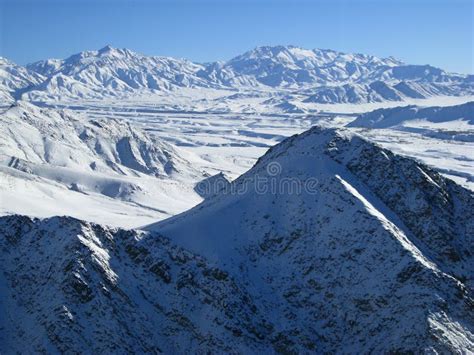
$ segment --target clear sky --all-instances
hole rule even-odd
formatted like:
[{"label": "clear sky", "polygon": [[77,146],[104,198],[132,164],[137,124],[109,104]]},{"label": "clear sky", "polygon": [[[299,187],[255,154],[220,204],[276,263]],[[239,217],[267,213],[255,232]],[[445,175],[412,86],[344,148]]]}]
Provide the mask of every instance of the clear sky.
[{"label": "clear sky", "polygon": [[46,58],[63,58],[83,50],[98,49],[107,44],[121,48],[125,47],[145,54],[182,57],[199,62],[225,60],[259,45],[291,44],[307,48],[323,48],[385,56],[391,55],[413,64],[431,64],[452,71],[467,73],[474,73],[473,34],[474,0],[275,0],[163,0],[0,0],[0,55],[22,64]]}]

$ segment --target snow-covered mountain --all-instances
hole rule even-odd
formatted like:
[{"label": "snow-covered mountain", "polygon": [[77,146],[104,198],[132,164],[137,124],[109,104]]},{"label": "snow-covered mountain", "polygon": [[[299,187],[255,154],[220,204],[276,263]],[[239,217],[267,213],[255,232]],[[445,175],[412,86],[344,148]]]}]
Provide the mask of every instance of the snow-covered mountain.
[{"label": "snow-covered mountain", "polygon": [[[429,247],[429,257],[460,278],[469,280],[474,277],[466,265],[473,262],[469,249],[473,241],[473,193],[444,178],[430,168],[412,159],[396,155],[356,134],[345,131],[315,127],[305,133],[288,138],[268,151],[251,170],[233,182],[228,194],[220,194],[185,213],[150,227],[171,236],[188,247],[205,248],[200,253],[218,255],[248,242],[253,243],[251,235],[291,233],[296,226],[311,234],[321,228],[334,227],[329,221],[346,220],[336,215],[326,220],[332,213],[329,206],[342,204],[347,194],[361,200],[353,205],[367,212],[384,225],[393,225],[393,233],[402,233],[407,238],[416,238],[413,242],[417,248]],[[285,189],[282,193],[260,192],[256,183],[260,179]],[[219,223],[232,226],[234,232],[224,237],[220,235]],[[286,181],[300,184],[299,193],[292,193],[297,187],[280,183]],[[278,166],[278,174],[272,177],[270,170],[273,165]],[[303,188],[308,183],[317,183],[317,187],[311,186],[312,191]],[[214,223],[206,224],[207,218],[219,216]],[[257,227],[252,221],[259,218]],[[231,217],[235,222],[230,222],[227,216]],[[223,257],[222,262],[230,262]],[[211,250],[204,250],[212,245]],[[343,208],[341,212],[348,212]],[[343,222],[340,227],[345,228]]]},{"label": "snow-covered mountain", "polygon": [[17,216],[0,218],[0,260],[6,272],[0,283],[0,306],[5,312],[1,345],[15,351],[106,351],[113,349],[119,352],[267,352],[300,353],[304,352],[377,353],[403,352],[458,353],[474,351],[473,276],[474,194],[414,160],[396,155],[350,132],[316,127],[302,134],[291,137],[269,150],[252,169],[192,210],[146,228],[149,232],[116,230],[68,218],[38,220]]},{"label": "snow-covered mountain", "polygon": [[[20,70],[37,75],[21,86],[2,84],[2,91],[20,90],[15,96],[34,101],[92,99],[133,96],[170,90],[170,96],[180,88],[209,88],[215,90],[259,90],[264,94],[270,90],[277,93],[286,93],[290,90],[298,90],[305,96],[302,101],[317,103],[360,103],[390,101],[401,101],[412,98],[424,98],[432,96],[449,96],[472,95],[474,91],[474,80],[472,76],[449,73],[428,65],[407,65],[393,58],[382,58],[361,54],[351,54],[319,49],[308,50],[292,46],[271,46],[258,47],[226,62],[199,64],[185,60],[165,57],[145,56],[126,49],[118,49],[107,46],[97,51],[84,51],[63,60],[51,59],[31,64]],[[17,66],[11,63],[2,65],[6,70],[18,72]]]},{"label": "snow-covered mountain", "polygon": [[404,64],[393,58],[379,58],[372,56],[360,54],[350,54],[338,52],[331,50],[323,50],[319,49],[311,50],[304,49],[293,46],[262,46],[236,57],[225,63],[224,68],[230,70],[239,75],[244,75],[253,77],[262,84],[273,87],[281,87],[292,86],[299,87],[303,85],[322,84],[350,81],[365,81],[375,72]]},{"label": "snow-covered mountain", "polygon": [[30,353],[34,352],[61,353],[186,353],[190,351],[231,353],[260,352],[266,349],[267,342],[262,339],[269,333],[269,325],[242,286],[237,284],[229,274],[208,264],[204,258],[171,244],[167,239],[155,234],[113,229],[65,217],[38,220],[20,216],[0,217],[0,260],[2,267],[0,274],[0,352],[5,353]]},{"label": "snow-covered mountain", "polygon": [[301,352],[317,349],[322,352],[359,352],[425,351],[448,352],[465,351],[474,347],[474,319],[469,309],[473,299],[474,280],[472,246],[474,242],[474,193],[442,177],[431,169],[411,159],[398,156],[351,133],[315,128],[299,136],[291,137],[273,148],[247,173],[235,181],[227,194],[221,194],[178,216],[149,227],[182,246],[207,258],[220,268],[228,270],[243,283],[254,301],[261,306],[290,351]]},{"label": "snow-covered mountain", "polygon": [[[302,135],[290,138],[270,150],[251,170],[236,181],[230,194],[218,196],[183,214],[150,227],[182,246],[207,257],[225,270],[233,270],[249,288],[251,296],[265,305],[270,320],[279,323],[293,351],[304,351],[304,339],[311,339],[321,351],[389,352],[395,349],[402,351],[464,351],[473,347],[473,320],[467,311],[472,300],[473,274],[473,257],[470,246],[474,244],[473,221],[474,194],[413,160],[397,156],[352,134],[316,128]],[[313,189],[302,189],[300,193],[271,193],[271,186],[287,189],[294,183]],[[258,181],[266,181],[268,190],[264,190]],[[455,301],[460,291],[464,294],[459,302]],[[464,339],[463,346],[454,339]],[[458,324],[466,324],[464,329],[458,328]]]}]

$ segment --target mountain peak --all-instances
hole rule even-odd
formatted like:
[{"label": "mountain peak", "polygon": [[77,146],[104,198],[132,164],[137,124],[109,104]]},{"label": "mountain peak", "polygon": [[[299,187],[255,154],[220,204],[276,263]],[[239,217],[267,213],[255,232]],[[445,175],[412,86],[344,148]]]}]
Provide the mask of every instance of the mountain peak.
[{"label": "mountain peak", "polygon": [[106,46],[98,50],[98,52],[97,52],[99,56],[121,56],[129,54],[133,53],[131,51],[125,48],[123,48],[121,49],[112,47],[110,44],[107,44]]},{"label": "mountain peak", "polygon": [[106,45],[97,52],[102,53],[113,51],[115,49],[109,44]]}]

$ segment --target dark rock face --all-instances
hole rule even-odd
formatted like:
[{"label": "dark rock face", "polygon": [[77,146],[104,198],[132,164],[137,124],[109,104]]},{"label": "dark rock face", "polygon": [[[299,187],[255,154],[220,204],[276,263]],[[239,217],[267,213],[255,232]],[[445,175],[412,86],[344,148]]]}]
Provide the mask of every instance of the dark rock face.
[{"label": "dark rock face", "polygon": [[413,234],[415,244],[447,271],[461,280],[467,281],[471,288],[474,286],[474,257],[471,252],[474,244],[474,193],[443,177],[432,169],[412,159],[396,155],[386,149],[370,144],[358,137],[347,139],[336,137],[329,145],[328,154],[334,159],[345,166],[372,191],[376,194],[379,199],[393,211]]},{"label": "dark rock face", "polygon": [[[162,352],[184,352],[191,348],[210,351],[234,352],[261,348],[262,341],[255,334],[266,333],[268,326],[246,292],[233,281],[226,272],[209,266],[203,258],[172,245],[162,236],[140,232],[111,229],[69,218],[62,217],[40,220],[19,216],[0,218],[1,260],[4,280],[2,296],[11,302],[6,314],[6,322],[1,331],[14,337],[0,346],[3,352],[22,351],[46,351],[55,349],[62,352],[77,351],[103,352],[118,351],[155,353]],[[19,306],[26,317],[15,318]],[[30,337],[38,328],[42,336]]]}]

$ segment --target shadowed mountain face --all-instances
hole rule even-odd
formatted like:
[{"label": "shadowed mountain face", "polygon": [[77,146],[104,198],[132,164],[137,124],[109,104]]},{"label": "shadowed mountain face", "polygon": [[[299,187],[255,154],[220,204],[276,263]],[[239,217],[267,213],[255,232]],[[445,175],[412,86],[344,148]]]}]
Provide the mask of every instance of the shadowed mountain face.
[{"label": "shadowed mountain face", "polygon": [[379,58],[371,55],[343,53],[331,50],[309,50],[291,46],[267,46],[255,48],[226,62],[200,64],[181,59],[142,55],[126,49],[118,49],[107,46],[97,51],[87,51],[76,54],[64,60],[50,59],[31,64],[24,68],[5,61],[0,62],[0,75],[6,77],[1,84],[1,91],[10,97],[23,98],[36,101],[53,100],[101,99],[105,97],[124,97],[161,91],[172,92],[181,88],[197,88],[237,90],[244,89],[284,92],[305,89],[305,102],[322,103],[358,103],[392,101],[441,95],[453,96],[472,95],[474,83],[471,76],[449,73],[428,65],[407,65],[393,58]]},{"label": "shadowed mountain face", "polygon": [[68,218],[40,220],[17,216],[0,217],[0,260],[3,269],[0,306],[6,315],[0,344],[8,351],[68,351],[187,352],[358,352],[462,352],[474,350],[473,275],[474,195],[414,160],[398,156],[350,132],[316,128],[289,138],[269,150],[252,169],[190,211],[146,228],[148,232],[113,229]]}]

